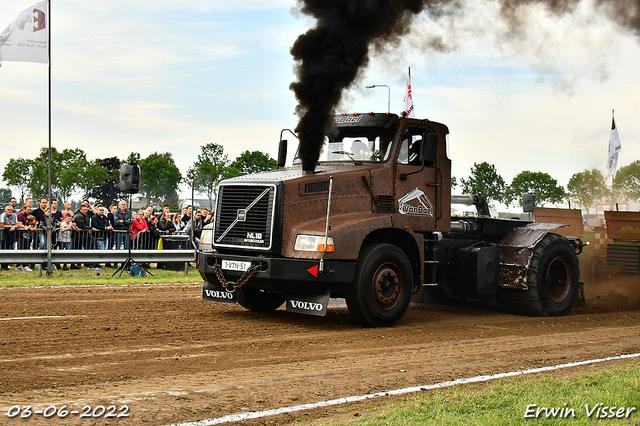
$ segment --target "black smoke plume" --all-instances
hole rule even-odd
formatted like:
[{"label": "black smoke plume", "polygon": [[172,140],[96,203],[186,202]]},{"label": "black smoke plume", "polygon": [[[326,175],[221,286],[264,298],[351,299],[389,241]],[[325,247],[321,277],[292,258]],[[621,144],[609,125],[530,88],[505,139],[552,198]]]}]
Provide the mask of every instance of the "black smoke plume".
[{"label": "black smoke plume", "polygon": [[421,0],[306,0],[301,5],[301,11],[318,19],[316,27],[299,37],[291,49],[291,54],[298,63],[297,70],[298,81],[290,85],[299,102],[296,112],[301,116],[297,129],[300,139],[300,154],[303,170],[314,171],[322,144],[324,132],[329,123],[330,115],[341,100],[342,92],[354,82],[360,70],[366,66],[369,60],[368,55],[371,44],[396,39],[409,30],[412,17],[423,10],[425,3]]},{"label": "black smoke plume", "polygon": [[[297,81],[290,85],[298,101],[296,112],[300,118],[296,131],[300,138],[299,155],[302,161],[302,170],[314,171],[322,147],[324,131],[330,123],[330,115],[339,104],[344,90],[351,86],[368,64],[370,49],[398,42],[410,29],[414,16],[424,11],[431,19],[436,20],[444,13],[455,13],[464,9],[464,0],[298,0],[299,11],[317,19],[316,26],[298,37],[290,51],[296,62]],[[640,36],[640,0],[592,0],[596,9],[593,13],[605,13],[621,26]],[[514,29],[523,24],[519,12],[531,4],[542,4],[556,14],[570,13],[582,0],[494,0],[500,3],[502,16]]]}]

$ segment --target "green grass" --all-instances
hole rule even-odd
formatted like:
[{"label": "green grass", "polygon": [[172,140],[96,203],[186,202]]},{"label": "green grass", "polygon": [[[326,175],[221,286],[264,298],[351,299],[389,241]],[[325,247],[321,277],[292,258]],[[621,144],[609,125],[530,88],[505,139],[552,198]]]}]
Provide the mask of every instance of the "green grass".
[{"label": "green grass", "polygon": [[[352,426],[413,425],[462,425],[466,426],[481,425],[640,425],[640,361],[635,363],[569,378],[539,377],[522,377],[505,379],[490,383],[467,385],[416,394],[398,401],[368,405],[368,409],[351,412],[359,419],[339,424]],[[595,413],[589,418],[586,413],[585,404],[589,404],[590,409],[599,402],[605,406],[626,407],[636,407],[628,418],[597,418]],[[529,404],[534,404],[538,407],[561,408],[574,408],[575,417],[563,418],[547,418],[542,412],[539,418],[523,418]]]},{"label": "green grass", "polygon": [[183,271],[171,271],[152,268],[148,269],[153,276],[148,274],[144,277],[132,277],[127,270],[112,277],[115,269],[106,268],[99,271],[83,268],[79,270],[55,271],[48,277],[44,268],[41,277],[37,268],[30,272],[24,271],[16,271],[13,267],[8,271],[0,271],[0,287],[54,286],[59,285],[103,285],[161,283],[185,283],[202,282],[202,278],[196,269],[191,267],[187,276]]}]

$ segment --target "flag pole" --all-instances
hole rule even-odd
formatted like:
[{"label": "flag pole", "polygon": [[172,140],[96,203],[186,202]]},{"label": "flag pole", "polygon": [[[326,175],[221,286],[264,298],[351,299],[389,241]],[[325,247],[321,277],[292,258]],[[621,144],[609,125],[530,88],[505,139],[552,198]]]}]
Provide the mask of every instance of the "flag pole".
[{"label": "flag pole", "polygon": [[51,209],[52,203],[52,143],[51,136],[52,132],[51,123],[51,0],[48,0],[48,56],[49,60],[48,75],[48,134],[49,138],[48,155],[48,190],[49,212],[49,219],[47,225],[47,276],[52,276],[52,253],[51,255],[53,217]]}]

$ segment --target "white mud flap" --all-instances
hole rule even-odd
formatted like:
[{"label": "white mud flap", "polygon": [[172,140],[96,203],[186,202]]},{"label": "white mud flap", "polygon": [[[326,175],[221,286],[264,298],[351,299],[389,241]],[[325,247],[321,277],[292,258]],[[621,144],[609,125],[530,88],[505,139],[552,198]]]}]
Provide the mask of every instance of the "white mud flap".
[{"label": "white mud flap", "polygon": [[286,304],[286,311],[291,312],[300,313],[309,315],[320,316],[325,316],[326,314],[329,297],[329,293],[328,291],[324,294],[287,295]]},{"label": "white mud flap", "polygon": [[203,288],[203,292],[202,296],[204,300],[226,303],[230,303],[232,304],[236,303],[236,298],[235,293],[227,292],[221,285],[209,283],[206,288]]}]

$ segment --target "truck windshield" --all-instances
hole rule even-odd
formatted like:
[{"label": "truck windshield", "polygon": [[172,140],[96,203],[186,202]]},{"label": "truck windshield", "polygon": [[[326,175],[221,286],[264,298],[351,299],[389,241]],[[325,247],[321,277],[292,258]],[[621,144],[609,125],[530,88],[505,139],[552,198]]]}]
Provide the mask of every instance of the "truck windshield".
[{"label": "truck windshield", "polygon": [[[387,161],[391,154],[392,142],[396,132],[396,127],[389,129],[377,127],[332,127],[327,133],[324,138],[324,144],[320,154],[319,163],[328,162],[341,162],[345,161],[364,162],[382,162]],[[294,165],[301,162],[297,151],[294,160]]]}]

